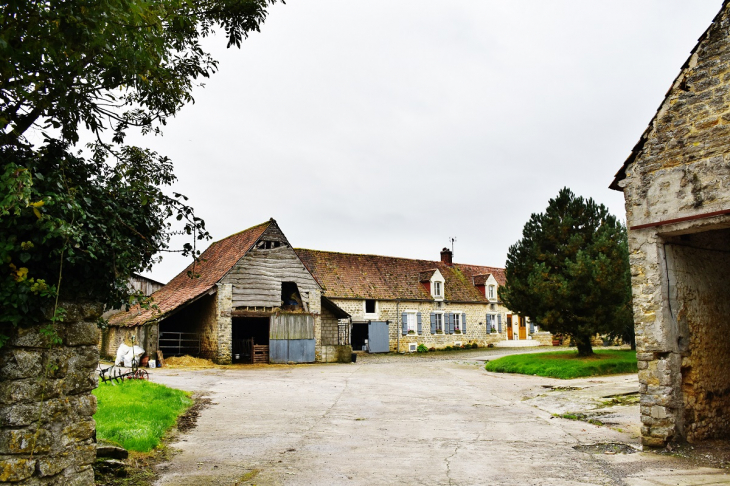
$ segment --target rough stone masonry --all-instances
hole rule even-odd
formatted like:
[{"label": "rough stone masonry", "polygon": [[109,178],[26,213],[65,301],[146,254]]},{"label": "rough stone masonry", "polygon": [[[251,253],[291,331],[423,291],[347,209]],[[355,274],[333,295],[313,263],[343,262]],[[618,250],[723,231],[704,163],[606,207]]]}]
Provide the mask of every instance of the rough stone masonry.
[{"label": "rough stone masonry", "polygon": [[92,415],[96,412],[96,399],[90,392],[98,385],[95,371],[98,361],[98,332],[95,322],[102,312],[101,306],[89,304],[61,304],[67,311],[65,322],[57,327],[62,345],[50,347],[46,337],[41,331],[41,325],[28,328],[4,329],[11,339],[0,350],[0,482],[21,485],[94,485],[94,476],[92,467],[95,457],[95,423]]},{"label": "rough stone masonry", "polygon": [[660,447],[673,440],[696,441],[730,436],[730,261],[730,81],[730,4],[726,0],[720,12],[698,43],[655,116],[611,186],[625,193],[640,381],[642,434],[644,445]]}]

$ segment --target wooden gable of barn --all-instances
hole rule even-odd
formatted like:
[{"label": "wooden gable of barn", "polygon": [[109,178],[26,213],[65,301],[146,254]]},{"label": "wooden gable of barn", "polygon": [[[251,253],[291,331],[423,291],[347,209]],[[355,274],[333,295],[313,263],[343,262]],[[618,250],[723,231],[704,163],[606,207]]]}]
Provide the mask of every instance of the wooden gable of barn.
[{"label": "wooden gable of barn", "polygon": [[319,285],[302,263],[276,222],[272,221],[253,246],[231,269],[221,280],[221,284],[232,284],[232,308],[264,307],[268,308],[289,307],[309,311],[309,299],[312,292],[320,289]]}]

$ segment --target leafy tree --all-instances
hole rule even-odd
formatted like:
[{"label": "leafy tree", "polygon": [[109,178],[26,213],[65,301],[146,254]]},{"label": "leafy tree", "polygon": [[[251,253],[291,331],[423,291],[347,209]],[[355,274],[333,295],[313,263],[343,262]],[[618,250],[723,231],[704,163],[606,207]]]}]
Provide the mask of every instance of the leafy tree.
[{"label": "leafy tree", "polygon": [[[208,238],[203,220],[195,216],[181,194],[168,195],[164,189],[176,180],[170,159],[143,148],[124,144],[129,129],[156,134],[167,120],[192,99],[192,89],[217,70],[217,63],[201,46],[199,41],[221,27],[226,33],[228,46],[237,46],[266,19],[268,6],[277,0],[105,0],[9,0],[0,5],[0,134],[0,346],[9,326],[39,321],[59,295],[63,298],[101,301],[116,307],[129,300],[128,277],[134,272],[146,271],[168,247],[173,228],[169,221],[174,216],[193,240],[180,251],[197,256],[194,240]],[[96,140],[81,151],[78,147],[84,129]]]},{"label": "leafy tree", "polygon": [[620,335],[627,326],[632,326],[630,280],[626,229],[606,208],[590,199],[575,196],[568,188],[563,188],[555,199],[551,199],[545,212],[532,215],[524,227],[522,239],[509,249],[506,267],[506,284],[499,289],[499,296],[512,311],[528,316],[550,332],[569,335],[577,346],[579,355],[586,356],[593,354],[590,338],[597,333]]}]

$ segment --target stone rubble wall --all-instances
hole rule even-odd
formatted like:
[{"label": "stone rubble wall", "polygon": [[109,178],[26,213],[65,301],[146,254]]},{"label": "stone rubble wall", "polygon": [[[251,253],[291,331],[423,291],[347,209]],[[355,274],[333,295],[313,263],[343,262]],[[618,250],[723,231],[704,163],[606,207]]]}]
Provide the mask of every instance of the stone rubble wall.
[{"label": "stone rubble wall", "polygon": [[[453,345],[457,342],[464,344],[476,342],[481,348],[507,339],[506,320],[507,309],[501,305],[496,305],[496,310],[491,310],[490,304],[473,304],[426,302],[402,302],[398,305],[391,301],[377,301],[377,316],[369,316],[364,314],[364,300],[329,298],[336,304],[351,315],[354,322],[371,320],[390,321],[389,330],[390,347],[393,352],[407,352],[409,343],[423,344],[438,349]],[[466,333],[458,334],[431,334],[430,315],[431,311],[456,312],[462,312],[466,314]],[[402,335],[401,313],[409,311],[422,312],[422,334],[416,334]],[[502,313],[502,333],[493,332],[488,334],[486,330],[486,313]]]},{"label": "stone rubble wall", "polygon": [[[2,330],[11,338],[0,350],[0,482],[21,485],[59,485],[90,486],[94,484],[93,462],[95,458],[95,423],[92,415],[96,412],[96,398],[90,393],[97,385],[96,369],[99,356],[96,320],[103,312],[102,305],[62,303],[67,312],[65,322],[59,326],[58,332],[63,341],[62,345],[49,349],[45,336],[40,333],[40,326]],[[44,371],[49,364],[56,368],[43,380]]]},{"label": "stone rubble wall", "polygon": [[[728,4],[696,49],[668,94],[644,137],[635,159],[626,169],[626,178],[618,183],[624,193],[626,204],[641,401],[642,441],[647,446],[660,447],[675,439],[700,440],[714,435],[730,433],[724,414],[730,415],[727,372],[730,365],[726,301],[728,293],[726,264],[718,257],[699,257],[666,244],[681,243],[681,236],[727,227],[730,220],[727,216],[708,217],[684,222],[667,223],[678,218],[703,215],[730,208],[730,26]],[[644,229],[635,226],[661,223]]]}]

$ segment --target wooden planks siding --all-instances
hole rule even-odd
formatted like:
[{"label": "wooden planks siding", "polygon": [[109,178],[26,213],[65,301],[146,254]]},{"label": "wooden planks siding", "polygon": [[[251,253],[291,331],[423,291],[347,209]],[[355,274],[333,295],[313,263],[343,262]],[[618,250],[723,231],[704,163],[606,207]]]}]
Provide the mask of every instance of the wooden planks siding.
[{"label": "wooden planks siding", "polygon": [[281,282],[295,282],[304,302],[308,302],[309,292],[318,289],[318,285],[311,275],[306,269],[279,229],[274,225],[265,231],[259,240],[266,241],[278,241],[282,244],[279,248],[264,249],[254,248],[232,268],[222,280],[222,283],[229,283],[233,285],[232,296],[232,308],[247,306],[270,307],[279,307],[281,303]]},{"label": "wooden planks siding", "polygon": [[314,334],[314,325],[313,316],[306,314],[279,314],[272,317],[270,329],[270,340],[300,340],[315,339]]}]

